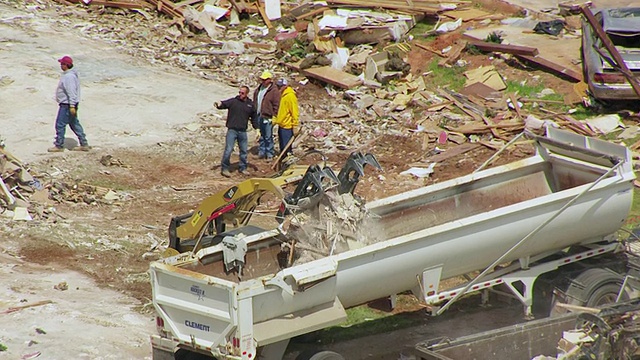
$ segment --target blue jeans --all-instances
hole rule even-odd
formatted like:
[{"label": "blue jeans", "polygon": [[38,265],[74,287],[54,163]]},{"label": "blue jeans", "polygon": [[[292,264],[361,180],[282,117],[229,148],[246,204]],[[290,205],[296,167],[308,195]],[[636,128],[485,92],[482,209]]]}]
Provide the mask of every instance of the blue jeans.
[{"label": "blue jeans", "polygon": [[263,157],[272,158],[274,155],[273,127],[271,120],[272,119],[259,116],[259,127],[260,133],[258,153],[259,157]]},{"label": "blue jeans", "polygon": [[[280,150],[281,153],[288,143],[293,136],[293,130],[291,129],[285,129],[281,127],[278,127],[279,146]],[[285,155],[283,155],[283,157],[287,155],[288,154],[292,153],[292,147],[294,146],[290,146],[287,150]]]},{"label": "blue jeans", "polygon": [[57,115],[55,126],[56,132],[56,139],[54,143],[55,146],[61,148],[63,147],[65,138],[66,126],[69,125],[72,130],[78,138],[79,142],[81,146],[89,146],[83,128],[80,123],[77,117],[71,116],[69,105],[64,104],[60,104],[59,109]]},{"label": "blue jeans", "polygon": [[228,171],[230,167],[230,158],[236,141],[237,140],[240,151],[239,159],[240,158],[239,170],[242,171],[246,170],[247,166],[248,141],[247,132],[233,129],[228,129],[226,134],[225,147],[222,159],[221,166],[222,171],[226,170]]}]

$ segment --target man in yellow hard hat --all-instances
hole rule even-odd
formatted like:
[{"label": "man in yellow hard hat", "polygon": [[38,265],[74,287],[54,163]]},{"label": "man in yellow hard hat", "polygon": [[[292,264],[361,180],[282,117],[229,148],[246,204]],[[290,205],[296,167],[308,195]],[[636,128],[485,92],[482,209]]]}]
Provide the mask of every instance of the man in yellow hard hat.
[{"label": "man in yellow hard hat", "polygon": [[260,133],[258,153],[259,158],[265,158],[270,161],[274,155],[274,146],[272,118],[277,115],[280,101],[280,92],[273,83],[273,75],[266,69],[260,76],[261,83],[258,88],[254,91],[253,100],[256,109]]}]

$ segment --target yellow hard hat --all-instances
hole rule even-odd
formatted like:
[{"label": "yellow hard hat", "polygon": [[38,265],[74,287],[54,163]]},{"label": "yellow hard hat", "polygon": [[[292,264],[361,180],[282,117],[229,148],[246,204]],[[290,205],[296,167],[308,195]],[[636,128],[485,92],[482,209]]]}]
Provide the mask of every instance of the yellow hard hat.
[{"label": "yellow hard hat", "polygon": [[267,70],[266,70],[260,75],[260,79],[264,80],[273,78],[273,77],[272,73]]}]

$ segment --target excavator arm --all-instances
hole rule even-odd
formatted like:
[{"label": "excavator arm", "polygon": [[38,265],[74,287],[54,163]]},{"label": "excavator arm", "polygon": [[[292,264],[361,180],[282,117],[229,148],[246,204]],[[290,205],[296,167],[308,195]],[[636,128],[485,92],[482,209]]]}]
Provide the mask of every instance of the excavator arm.
[{"label": "excavator arm", "polygon": [[[288,213],[287,206],[291,205],[301,208],[303,212],[316,202],[324,193],[326,189],[332,186],[339,186],[339,193],[352,193],[360,177],[364,174],[364,166],[368,164],[377,168],[381,168],[374,156],[370,154],[352,153],[337,176],[329,167],[321,167],[317,165],[292,165],[272,178],[252,178],[212,195],[206,198],[193,212],[172,218],[169,227],[169,247],[180,253],[193,249],[200,240],[206,235],[214,236],[226,232],[226,224],[231,224],[235,227],[247,226],[253,212],[260,202],[262,196],[270,192],[283,202],[276,216],[277,221],[282,221],[284,216]],[[285,194],[283,187],[292,184],[297,184],[292,196]],[[212,239],[210,245],[214,245],[220,239]]]},{"label": "excavator arm", "polygon": [[238,184],[212,195],[203,200],[193,212],[172,218],[169,227],[169,247],[181,252],[185,250],[185,242],[190,240],[190,247],[207,231],[211,234],[217,234],[225,231],[226,224],[232,224],[236,226],[247,224],[253,211],[259,203],[261,197],[267,193],[272,193],[279,199],[284,199],[285,194],[282,188],[286,185],[299,182],[307,171],[308,166],[293,165],[274,178],[253,178],[242,181]]}]

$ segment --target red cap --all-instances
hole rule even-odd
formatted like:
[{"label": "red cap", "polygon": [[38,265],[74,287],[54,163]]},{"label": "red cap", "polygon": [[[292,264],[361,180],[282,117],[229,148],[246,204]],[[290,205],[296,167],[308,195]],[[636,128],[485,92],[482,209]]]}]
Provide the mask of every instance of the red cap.
[{"label": "red cap", "polygon": [[59,63],[67,65],[72,65],[73,63],[73,62],[72,58],[68,56],[65,56],[59,59],[58,60]]}]

